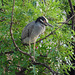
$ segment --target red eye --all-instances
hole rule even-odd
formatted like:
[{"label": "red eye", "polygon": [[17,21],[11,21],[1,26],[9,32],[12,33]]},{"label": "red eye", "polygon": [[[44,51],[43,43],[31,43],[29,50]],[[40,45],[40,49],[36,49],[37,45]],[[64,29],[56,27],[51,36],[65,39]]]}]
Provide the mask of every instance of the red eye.
[{"label": "red eye", "polygon": [[46,23],[46,20],[44,20],[44,23]]}]

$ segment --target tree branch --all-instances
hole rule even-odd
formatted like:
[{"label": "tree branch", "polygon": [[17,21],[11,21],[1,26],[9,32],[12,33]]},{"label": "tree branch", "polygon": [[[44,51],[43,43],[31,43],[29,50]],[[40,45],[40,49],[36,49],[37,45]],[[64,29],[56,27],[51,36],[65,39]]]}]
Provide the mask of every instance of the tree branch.
[{"label": "tree branch", "polygon": [[62,22],[58,22],[58,24],[62,24],[73,25],[71,24]]},{"label": "tree branch", "polygon": [[[73,14],[74,16],[74,12],[71,0],[68,0],[70,7],[72,16]],[[72,18],[72,28],[74,31],[74,18]]]},{"label": "tree branch", "polygon": [[72,5],[71,0],[68,0],[70,7],[72,14],[74,14],[73,6]]},{"label": "tree branch", "polygon": [[50,70],[50,72],[57,74],[59,74],[57,72],[53,71],[50,67],[43,63],[35,62],[32,63],[35,65],[41,65],[45,67]]}]

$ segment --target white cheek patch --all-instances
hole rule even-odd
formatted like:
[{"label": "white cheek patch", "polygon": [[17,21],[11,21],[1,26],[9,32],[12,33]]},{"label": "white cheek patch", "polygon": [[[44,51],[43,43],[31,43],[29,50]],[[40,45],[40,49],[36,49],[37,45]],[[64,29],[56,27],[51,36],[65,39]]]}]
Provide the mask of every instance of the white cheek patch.
[{"label": "white cheek patch", "polygon": [[46,21],[47,22],[48,22],[47,18]]},{"label": "white cheek patch", "polygon": [[42,21],[44,20],[40,19],[41,22],[44,22]]},{"label": "white cheek patch", "polygon": [[46,19],[44,15],[43,17],[45,18],[46,22],[48,22],[47,17]]}]

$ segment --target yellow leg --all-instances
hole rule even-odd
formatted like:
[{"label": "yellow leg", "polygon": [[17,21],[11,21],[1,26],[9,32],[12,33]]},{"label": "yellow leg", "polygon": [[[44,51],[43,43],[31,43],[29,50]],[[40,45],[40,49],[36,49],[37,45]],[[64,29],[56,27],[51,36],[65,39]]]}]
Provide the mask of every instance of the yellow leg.
[{"label": "yellow leg", "polygon": [[31,55],[31,44],[29,39],[29,52]]},{"label": "yellow leg", "polygon": [[34,62],[35,60],[35,41],[34,44],[34,48],[33,46],[34,54]]}]

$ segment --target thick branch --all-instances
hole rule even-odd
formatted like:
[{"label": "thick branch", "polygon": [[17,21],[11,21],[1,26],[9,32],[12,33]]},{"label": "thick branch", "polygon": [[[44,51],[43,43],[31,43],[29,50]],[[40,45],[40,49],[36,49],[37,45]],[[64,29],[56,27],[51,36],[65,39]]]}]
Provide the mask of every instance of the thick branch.
[{"label": "thick branch", "polygon": [[73,6],[72,5],[71,0],[68,0],[70,7],[72,14],[74,14]]},{"label": "thick branch", "polygon": [[[74,16],[74,12],[71,0],[68,0],[70,7],[72,16],[73,14]],[[74,31],[74,18],[72,18],[72,28]]]}]

